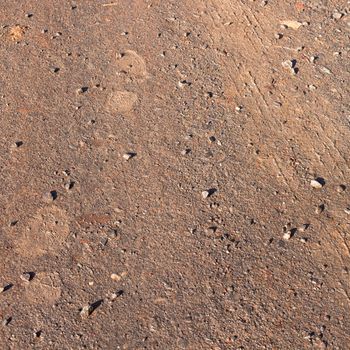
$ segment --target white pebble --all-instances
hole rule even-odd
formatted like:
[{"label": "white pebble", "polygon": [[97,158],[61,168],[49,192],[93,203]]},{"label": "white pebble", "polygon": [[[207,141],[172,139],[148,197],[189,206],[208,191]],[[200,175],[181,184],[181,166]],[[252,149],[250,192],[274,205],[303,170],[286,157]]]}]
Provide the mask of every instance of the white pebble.
[{"label": "white pebble", "polygon": [[117,274],[113,273],[112,272],[111,276],[110,276],[113,281],[120,281],[121,280],[121,276]]},{"label": "white pebble", "polygon": [[343,16],[343,14],[339,12],[335,12],[332,14],[332,18],[338,20],[342,18]]},{"label": "white pebble", "polygon": [[131,152],[127,152],[129,153],[125,153],[123,156],[124,159],[127,160],[127,161],[136,156],[136,154]]},{"label": "white pebble", "polygon": [[323,184],[316,179],[314,179],[310,181],[311,188],[312,187],[317,189],[321,189],[323,186]]},{"label": "white pebble", "polygon": [[283,234],[283,239],[285,240],[289,240],[292,236],[292,235],[291,231],[287,231],[287,232]]},{"label": "white pebble", "polygon": [[205,199],[209,197],[210,196],[210,192],[206,190],[207,191],[202,191],[202,197]]},{"label": "white pebble", "polygon": [[308,85],[309,90],[312,91],[316,90],[317,89],[315,85],[309,84],[311,85]]},{"label": "white pebble", "polygon": [[80,316],[83,318],[87,318],[92,313],[93,309],[91,305],[87,305],[83,307],[80,312]]},{"label": "white pebble", "polygon": [[326,67],[322,66],[321,65],[320,70],[321,72],[325,74],[332,75],[332,74],[331,70]]}]

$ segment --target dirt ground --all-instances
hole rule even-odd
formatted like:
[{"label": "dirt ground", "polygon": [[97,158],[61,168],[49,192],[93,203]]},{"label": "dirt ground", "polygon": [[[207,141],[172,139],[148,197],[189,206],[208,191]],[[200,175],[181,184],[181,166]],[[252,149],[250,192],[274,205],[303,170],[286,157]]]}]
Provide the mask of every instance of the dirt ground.
[{"label": "dirt ground", "polygon": [[169,350],[350,349],[350,158],[349,59],[350,5],[348,0],[60,0],[0,0],[0,349],[154,349]]}]

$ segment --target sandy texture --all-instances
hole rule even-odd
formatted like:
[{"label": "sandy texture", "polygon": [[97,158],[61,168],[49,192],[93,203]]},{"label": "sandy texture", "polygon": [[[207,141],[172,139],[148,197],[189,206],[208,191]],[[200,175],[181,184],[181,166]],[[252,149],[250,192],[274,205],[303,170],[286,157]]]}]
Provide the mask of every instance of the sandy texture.
[{"label": "sandy texture", "polygon": [[78,349],[243,350],[349,349],[350,310],[349,169],[350,129],[349,92],[349,3],[345,0],[313,1],[251,0],[81,0],[71,1],[35,0],[0,1],[0,290],[0,349]]}]

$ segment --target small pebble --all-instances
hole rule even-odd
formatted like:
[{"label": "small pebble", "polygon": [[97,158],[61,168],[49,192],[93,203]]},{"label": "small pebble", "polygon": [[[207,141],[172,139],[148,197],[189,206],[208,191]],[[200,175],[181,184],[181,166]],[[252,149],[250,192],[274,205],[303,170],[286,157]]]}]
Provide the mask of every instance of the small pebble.
[{"label": "small pebble", "polygon": [[291,229],[292,226],[291,223],[287,223],[287,224],[283,226],[283,232],[286,232]]},{"label": "small pebble", "polygon": [[307,243],[307,238],[303,237],[299,239],[301,240],[300,241],[303,243]]},{"label": "small pebble", "polygon": [[307,25],[307,22],[301,22],[294,20],[285,20],[281,22],[281,28],[290,28],[296,30],[303,26]]},{"label": "small pebble", "polygon": [[283,234],[283,239],[285,240],[289,240],[292,236],[292,232],[290,231],[288,231]]},{"label": "small pebble", "polygon": [[215,193],[216,191],[216,189],[211,189],[203,191],[202,192],[202,198],[205,199],[209,197]]},{"label": "small pebble", "polygon": [[202,191],[202,197],[205,199],[209,197],[210,195],[209,191]]},{"label": "small pebble", "polygon": [[318,179],[314,179],[310,181],[311,188],[312,187],[316,189],[320,189],[324,186],[325,182],[322,178],[316,178]]},{"label": "small pebble", "polygon": [[186,155],[190,153],[192,151],[189,149],[185,149],[181,151],[182,156],[183,155]]},{"label": "small pebble", "polygon": [[24,272],[26,273],[22,273],[20,276],[21,279],[26,282],[30,282],[33,279],[34,275],[35,274],[28,272]]},{"label": "small pebble", "polygon": [[58,73],[60,70],[61,69],[57,67],[54,67],[50,68],[50,71],[53,73]]},{"label": "small pebble", "polygon": [[291,60],[287,60],[282,62],[282,66],[285,68],[291,68],[295,65],[293,65],[293,61]]},{"label": "small pebble", "polygon": [[10,325],[8,324],[12,321],[12,317],[5,317],[2,322],[2,326],[5,326]]},{"label": "small pebble", "polygon": [[308,85],[309,90],[312,91],[316,90],[317,89],[315,85],[309,84],[311,85]]},{"label": "small pebble", "polygon": [[350,215],[350,206],[348,206],[348,207],[344,209],[344,212],[348,215]]},{"label": "small pebble", "polygon": [[101,304],[102,306],[103,300],[99,300],[91,304],[86,305],[82,308],[80,310],[80,315],[82,318],[86,318],[90,316]]},{"label": "small pebble", "polygon": [[211,235],[216,233],[217,229],[217,227],[215,226],[210,226],[212,227],[208,227],[206,230],[206,234],[207,233]]},{"label": "small pebble", "polygon": [[185,80],[180,81],[178,83],[178,87],[181,88],[185,87],[186,86],[191,86],[192,84],[192,83]]},{"label": "small pebble", "polygon": [[54,202],[52,201],[56,200],[57,196],[57,192],[55,191],[51,191],[46,193],[43,195],[43,198],[44,202],[49,203]]},{"label": "small pebble", "polygon": [[111,297],[110,295],[111,300],[114,300],[119,297],[123,295],[124,293],[124,291],[122,290],[120,290],[115,293],[111,293]]},{"label": "small pebble", "polygon": [[74,181],[71,181],[67,182],[64,186],[67,191],[72,189],[74,187],[75,183]]},{"label": "small pebble", "polygon": [[118,229],[116,228],[110,228],[112,229],[108,229],[107,234],[110,239],[120,238],[119,237],[120,235]]},{"label": "small pebble", "polygon": [[132,152],[127,152],[129,153],[125,153],[123,156],[123,157],[126,161],[130,160],[130,159],[135,157],[136,155],[136,153]]},{"label": "small pebble", "polygon": [[283,62],[282,61],[282,66],[290,71],[292,75],[296,75],[297,74],[299,70],[296,66],[297,62],[296,60],[287,60]]},{"label": "small pebble", "polygon": [[14,145],[15,148],[18,148],[22,146],[23,145],[23,141],[16,141]]},{"label": "small pebble", "polygon": [[322,66],[321,65],[320,70],[321,72],[325,74],[332,75],[332,73],[330,69],[326,67]]},{"label": "small pebble", "polygon": [[299,69],[297,68],[291,68],[291,70],[290,70],[292,74],[292,75],[296,75],[299,71]]},{"label": "small pebble", "polygon": [[325,207],[325,205],[323,204],[318,205],[315,209],[315,213],[317,214],[320,214],[324,211]]},{"label": "small pebble", "polygon": [[215,136],[210,136],[209,139],[210,142],[212,143],[216,141],[216,140]]},{"label": "small pebble", "polygon": [[42,334],[42,331],[40,330],[33,333],[34,338],[40,338]]},{"label": "small pebble", "polygon": [[274,107],[278,108],[282,107],[282,103],[279,101],[274,101],[273,103]]},{"label": "small pebble", "polygon": [[212,209],[216,209],[219,208],[219,203],[210,203],[209,207]]},{"label": "small pebble", "polygon": [[237,112],[241,112],[243,110],[243,106],[236,106],[235,109]]},{"label": "small pebble", "polygon": [[79,94],[82,94],[88,91],[88,87],[82,87],[78,89],[75,91]]},{"label": "small pebble", "polygon": [[86,318],[90,316],[93,310],[93,307],[91,305],[87,305],[83,307],[80,312],[80,316],[83,318]]},{"label": "small pebble", "polygon": [[111,276],[110,276],[113,281],[120,281],[122,277],[120,275],[113,273],[112,272]]},{"label": "small pebble", "polygon": [[346,190],[346,186],[344,185],[341,185],[337,186],[337,191],[338,193],[342,193]]},{"label": "small pebble", "polygon": [[14,285],[10,284],[8,284],[2,287],[0,287],[0,294],[10,289],[12,289],[10,288]]},{"label": "small pebble", "polygon": [[37,331],[33,333],[34,338],[40,338],[42,333],[44,332],[41,331]]},{"label": "small pebble", "polygon": [[338,20],[342,18],[343,16],[343,14],[339,12],[335,12],[332,14],[332,18]]},{"label": "small pebble", "polygon": [[310,225],[311,224],[305,224],[301,225],[298,229],[299,232],[305,232],[308,228]]},{"label": "small pebble", "polygon": [[277,39],[281,39],[283,36],[283,34],[281,33],[275,33],[274,37]]},{"label": "small pebble", "polygon": [[100,243],[103,247],[107,245],[108,241],[108,238],[106,237],[104,237],[100,239]]}]

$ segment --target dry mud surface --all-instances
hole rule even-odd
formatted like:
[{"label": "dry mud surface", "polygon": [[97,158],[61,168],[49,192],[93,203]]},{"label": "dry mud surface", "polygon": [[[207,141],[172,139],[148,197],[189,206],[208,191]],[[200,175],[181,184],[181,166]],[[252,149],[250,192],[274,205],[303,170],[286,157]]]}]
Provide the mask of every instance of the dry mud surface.
[{"label": "dry mud surface", "polygon": [[156,349],[167,350],[350,349],[350,235],[350,163],[349,56],[350,6],[347,0],[110,0],[0,0],[0,349]]}]

